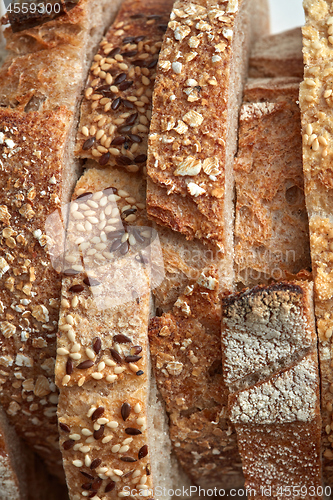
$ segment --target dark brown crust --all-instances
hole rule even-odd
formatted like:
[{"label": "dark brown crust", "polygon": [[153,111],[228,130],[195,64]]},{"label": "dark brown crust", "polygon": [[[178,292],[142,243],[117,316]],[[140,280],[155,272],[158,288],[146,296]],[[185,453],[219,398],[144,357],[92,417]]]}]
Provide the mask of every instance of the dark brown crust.
[{"label": "dark brown crust", "polygon": [[[298,300],[302,298],[304,291],[301,286],[297,285],[292,282],[280,282],[269,285],[259,285],[253,288],[249,288],[232,295],[226,297],[222,299],[222,304],[223,314],[227,316],[229,315],[229,308],[237,303],[237,306],[241,308],[245,308],[248,301],[249,297],[256,295],[259,297],[264,297],[264,295],[274,292],[289,292],[295,295],[295,299]],[[241,303],[239,304],[240,299]]]}]

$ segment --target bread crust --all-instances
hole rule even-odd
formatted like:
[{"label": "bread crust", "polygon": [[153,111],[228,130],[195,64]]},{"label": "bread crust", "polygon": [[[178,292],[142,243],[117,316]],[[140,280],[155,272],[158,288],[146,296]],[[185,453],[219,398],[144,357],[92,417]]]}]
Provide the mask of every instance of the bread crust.
[{"label": "bread crust", "polygon": [[[197,238],[215,242],[225,253],[232,252],[227,220],[232,217],[231,199],[227,192],[233,188],[228,155],[234,153],[233,136],[228,128],[234,126],[230,104],[231,95],[230,84],[241,88],[247,64],[245,44],[251,39],[249,16],[252,3],[230,1],[225,8],[217,9],[215,2],[205,1],[195,5],[179,1],[175,4],[160,56],[153,103],[153,115],[149,145],[147,170],[150,181],[148,185],[147,208],[149,216],[157,222],[183,233],[190,239]],[[233,51],[237,52],[240,68],[237,81],[233,82],[235,70],[232,66]],[[242,36],[237,31],[237,24],[242,19]],[[236,91],[237,97],[233,105],[237,107],[241,97]],[[236,40],[234,45],[232,39],[233,35]]]},{"label": "bread crust", "polygon": [[309,218],[311,254],[315,287],[315,308],[319,341],[323,429],[323,464],[326,484],[333,485],[332,451],[331,444],[333,438],[331,426],[333,419],[333,408],[332,389],[333,385],[332,356],[332,337],[333,327],[332,304],[333,300],[332,273],[332,240],[333,234],[332,215],[332,183],[331,166],[332,162],[331,135],[331,78],[329,72],[329,63],[332,52],[331,34],[332,30],[331,4],[327,1],[313,2],[306,0],[304,4],[306,23],[303,29],[304,80],[300,88],[300,104],[302,116],[303,162],[306,202]]},{"label": "bread crust", "polygon": [[220,305],[218,297],[218,286],[216,270],[207,269],[196,282],[189,282],[184,294],[178,297],[172,311],[152,319],[149,329],[149,337],[152,360],[158,386],[165,402],[170,418],[170,434],[175,452],[181,464],[195,483],[205,488],[217,487],[226,488],[241,486],[243,481],[240,469],[240,463],[234,431],[227,416],[227,402],[228,392],[224,384],[221,369],[220,318]]},{"label": "bread crust", "polygon": [[[229,398],[229,415],[236,429],[247,489],[253,490],[251,496],[260,499],[268,497],[281,500],[288,497],[288,487],[293,490],[292,498],[323,498],[318,489],[322,486],[321,449],[321,423],[317,341],[313,305],[313,283],[296,281],[278,283],[267,286],[258,286],[228,297],[222,300],[223,317],[222,326],[223,368],[226,383],[231,391]],[[303,488],[303,494],[293,489],[295,484]]]}]

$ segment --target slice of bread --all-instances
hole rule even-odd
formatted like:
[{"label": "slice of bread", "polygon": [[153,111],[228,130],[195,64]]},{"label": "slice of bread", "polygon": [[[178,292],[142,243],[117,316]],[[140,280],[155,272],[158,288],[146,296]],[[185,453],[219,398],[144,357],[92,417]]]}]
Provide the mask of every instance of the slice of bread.
[{"label": "slice of bread", "polygon": [[[251,497],[258,499],[268,498],[277,499],[287,498],[289,487],[291,498],[322,498],[321,430],[320,399],[317,342],[313,304],[313,283],[295,281],[256,287],[225,298],[222,303],[223,314],[222,329],[222,339],[225,380],[230,389],[229,404],[230,419],[235,424],[247,489],[252,490]],[[302,493],[296,490],[296,486],[303,487]]]},{"label": "slice of bread", "polygon": [[294,29],[277,34],[265,36],[257,40],[253,47],[250,58],[249,77],[255,78],[287,76],[302,79],[304,71],[302,52],[302,37],[301,28],[294,28]]},{"label": "slice of bread", "polygon": [[57,324],[59,315],[61,276],[54,270],[47,244],[52,242],[53,233],[47,235],[46,222],[48,217],[62,209],[63,204],[68,202],[79,172],[79,166],[74,160],[73,153],[78,107],[91,58],[106,25],[111,21],[120,2],[116,0],[110,4],[107,0],[83,0],[67,14],[34,28],[14,33],[8,28],[6,32],[8,55],[0,71],[0,162],[0,228],[1,232],[0,253],[0,272],[2,279],[0,313],[0,338],[1,356],[0,400],[11,422],[19,433],[47,462],[53,474],[63,475],[56,419],[57,391],[54,381]]},{"label": "slice of bread", "polygon": [[302,270],[307,270],[311,268],[307,212],[305,205],[300,128],[300,112],[297,103],[299,88],[299,79],[292,77],[267,78],[249,79],[244,91],[244,99],[240,114],[239,147],[234,166],[236,189],[235,252],[235,278],[239,288],[286,278],[286,273],[295,274]]},{"label": "slice of bread", "polygon": [[191,239],[195,238],[215,243],[220,250],[221,256],[232,259],[233,249],[233,158],[236,151],[238,113],[241,102],[243,86],[247,71],[249,51],[255,31],[259,34],[266,33],[267,23],[267,9],[264,1],[248,1],[229,0],[228,5],[218,7],[215,2],[209,0],[194,4],[178,0],[174,7],[161,51],[153,100],[153,114],[150,132],[147,171],[148,175],[147,208],[149,216],[159,224],[164,225],[184,234]]},{"label": "slice of bread", "polygon": [[325,482],[333,487],[333,452],[332,448],[333,436],[333,365],[332,346],[333,324],[333,271],[332,264],[333,222],[332,215],[333,211],[332,178],[331,168],[333,156],[332,147],[332,94],[330,70],[333,51],[332,38],[333,28],[332,7],[330,2],[304,0],[304,4],[306,23],[303,30],[304,80],[301,85],[299,97],[302,117],[303,162],[306,202],[309,218],[311,255],[315,288],[315,308],[319,342],[323,428],[323,457]]}]

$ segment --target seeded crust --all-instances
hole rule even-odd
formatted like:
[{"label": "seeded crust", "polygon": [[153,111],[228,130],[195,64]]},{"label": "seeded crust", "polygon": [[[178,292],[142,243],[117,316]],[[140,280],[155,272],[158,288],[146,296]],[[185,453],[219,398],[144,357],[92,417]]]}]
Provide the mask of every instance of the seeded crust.
[{"label": "seeded crust", "polygon": [[104,22],[110,20],[117,5],[104,12],[106,2],[82,0],[68,15],[40,26],[14,34],[7,29],[8,56],[0,72],[1,120],[0,137],[1,158],[0,191],[1,252],[0,259],[1,272],[0,345],[1,383],[0,400],[12,424],[20,435],[45,459],[52,473],[63,477],[56,422],[57,390],[54,383],[55,343],[59,310],[61,280],[53,268],[46,246],[52,239],[48,240],[45,224],[48,216],[67,201],[79,168],[72,162],[73,131],[78,102],[86,75],[86,67],[94,47],[101,37]]},{"label": "seeded crust", "polygon": [[240,113],[239,147],[234,166],[236,189],[235,252],[235,267],[236,281],[239,287],[248,286],[267,282],[271,279],[278,280],[285,279],[287,273],[296,274],[301,270],[311,268],[307,212],[305,206],[300,127],[300,114],[297,102],[299,90],[299,78],[282,77],[249,79],[245,88],[243,102]]},{"label": "seeded crust", "polygon": [[304,68],[302,53],[302,36],[300,27],[273,35],[265,36],[261,38],[254,44],[249,61],[249,78],[278,77],[283,75],[303,79]]},{"label": "seeded crust", "polygon": [[[243,84],[247,68],[247,60],[252,37],[250,14],[256,7],[253,2],[230,0],[217,9],[215,2],[202,0],[196,3],[188,3],[180,0],[175,3],[161,51],[153,100],[153,116],[150,133],[147,170],[149,175],[147,198],[148,215],[158,223],[170,227],[191,239],[196,238],[216,243],[225,256],[232,256],[233,194],[233,179],[231,161],[236,149],[237,114],[240,103]],[[266,17],[262,13],[256,17],[258,33],[266,31]],[[263,7],[263,3],[257,2],[257,8]]]},{"label": "seeded crust", "polygon": [[81,110],[81,117],[76,152],[79,157],[94,159],[104,166],[111,165],[124,168],[130,172],[136,172],[145,168],[147,156],[147,140],[151,115],[151,101],[159,53],[173,4],[172,0],[164,2],[131,0],[125,2],[114,24],[102,41],[98,52],[94,58],[89,77]]},{"label": "seeded crust", "polygon": [[333,321],[332,307],[333,303],[332,258],[332,239],[333,235],[332,212],[332,183],[331,166],[332,162],[331,135],[331,117],[332,94],[330,70],[330,62],[332,54],[333,12],[331,3],[326,1],[311,1],[306,0],[304,4],[306,23],[303,29],[303,54],[305,67],[304,78],[300,88],[300,104],[302,116],[303,157],[306,203],[309,217],[310,235],[310,244],[315,286],[315,308],[319,340],[319,348],[321,379],[323,431],[323,458],[325,482],[333,486],[333,453],[332,449],[333,436],[331,426],[333,422],[333,400],[332,343]]},{"label": "seeded crust", "polygon": [[173,310],[151,320],[149,331],[149,338],[153,364],[158,387],[166,404],[167,410],[170,416],[170,434],[175,452],[181,464],[196,484],[206,488],[216,487],[227,488],[241,486],[243,482],[240,460],[237,447],[235,432],[227,416],[227,402],[228,392],[223,383],[221,367],[220,318],[220,303],[218,299],[218,285],[216,272],[212,269],[199,278],[197,283],[190,281],[184,295],[180,296],[174,306]]},{"label": "seeded crust", "polygon": [[[124,211],[117,217],[113,210],[122,210],[130,202],[138,208],[145,197],[144,182],[139,174],[133,176],[122,169],[104,169],[92,168],[93,163],[77,184],[75,192],[69,221],[64,273],[74,275],[63,279],[56,371],[56,380],[61,392],[58,412],[65,471],[71,499],[81,499],[82,488],[99,497],[106,491],[110,499],[124,496],[124,487],[138,488],[134,497],[147,488],[149,496],[154,495],[153,488],[157,486],[173,487],[180,484],[177,466],[171,460],[171,448],[162,404],[158,401],[154,381],[151,377],[147,332],[150,312],[150,285],[158,260],[154,259],[153,267],[149,262],[150,254],[154,256],[154,240],[147,240],[146,232],[150,230],[143,210],[137,210],[136,220],[129,220]],[[74,243],[85,233],[79,227],[90,221],[95,227],[86,232],[89,249],[79,242],[84,271],[79,274],[77,264],[67,257],[75,255]],[[122,225],[123,220],[129,244],[126,249],[113,250],[118,237],[113,235]],[[95,237],[108,234],[107,249],[100,248],[101,243],[96,243]],[[106,225],[101,229],[92,218],[100,219],[101,213],[106,214]],[[83,219],[76,214],[86,214],[88,206],[96,213]],[[124,414],[128,405],[132,408],[128,416]],[[100,416],[95,418],[93,412],[99,408]],[[137,232],[147,241],[142,245]],[[92,254],[94,247],[100,252]]]},{"label": "seeded crust", "polygon": [[316,491],[322,484],[321,451],[321,425],[317,342],[313,305],[313,283],[295,281],[256,287],[225,298],[222,302],[223,317],[222,326],[223,370],[226,382],[230,389],[229,404],[229,416],[236,428],[246,487],[255,491],[251,496],[260,499],[266,498],[281,499],[289,498],[287,488],[297,485],[306,489],[303,495],[294,490],[291,498],[323,498]]}]

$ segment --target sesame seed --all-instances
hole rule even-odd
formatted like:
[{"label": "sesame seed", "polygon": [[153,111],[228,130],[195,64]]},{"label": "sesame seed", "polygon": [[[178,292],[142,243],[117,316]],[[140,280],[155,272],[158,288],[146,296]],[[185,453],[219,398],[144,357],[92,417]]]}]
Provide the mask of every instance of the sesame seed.
[{"label": "sesame seed", "polygon": [[83,466],[83,462],[80,460],[75,460],[71,462],[73,463],[72,464],[76,467],[78,467],[78,468]]},{"label": "sesame seed", "polygon": [[141,405],[139,403],[136,403],[135,407],[134,405],[134,412],[138,414],[139,413],[141,412]]},{"label": "sesame seed", "polygon": [[60,355],[68,355],[69,353],[69,351],[67,349],[63,348],[58,348],[57,350],[57,354]]},{"label": "sesame seed", "polygon": [[95,372],[96,373],[92,373],[91,375],[93,379],[94,378],[96,380],[101,380],[103,378],[103,374]]},{"label": "sesame seed", "polygon": [[119,444],[114,446],[111,448],[112,453],[116,453],[120,450],[121,446]]},{"label": "sesame seed", "polygon": [[82,356],[81,355],[80,353],[72,353],[71,352],[70,357],[75,360],[80,360]]},{"label": "sesame seed", "polygon": [[70,376],[69,375],[65,375],[62,380],[62,385],[65,386],[67,385],[70,380]]}]

